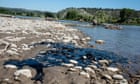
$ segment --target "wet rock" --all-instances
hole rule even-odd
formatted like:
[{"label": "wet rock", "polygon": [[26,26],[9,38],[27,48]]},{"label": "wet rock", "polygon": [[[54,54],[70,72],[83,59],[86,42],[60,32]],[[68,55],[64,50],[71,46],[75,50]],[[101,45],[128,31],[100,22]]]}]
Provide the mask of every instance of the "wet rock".
[{"label": "wet rock", "polygon": [[100,44],[104,44],[106,42],[103,40],[96,40],[95,43]]},{"label": "wet rock", "polygon": [[107,70],[110,71],[115,72],[119,71],[119,69],[114,67],[107,67]]},{"label": "wet rock", "polygon": [[17,70],[14,74],[16,76],[24,75],[25,76],[28,78],[31,78],[32,76],[31,70],[29,69],[19,69],[21,70]]},{"label": "wet rock", "polygon": [[15,65],[8,64],[3,66],[5,67],[3,68],[8,68],[17,69],[17,66]]},{"label": "wet rock", "polygon": [[75,67],[73,66],[75,65],[71,64],[62,63],[62,66],[69,67]]},{"label": "wet rock", "polygon": [[124,79],[124,77],[123,76],[118,74],[114,74],[113,77],[113,79],[120,80]]},{"label": "wet rock", "polygon": [[78,62],[74,60],[70,60],[69,59],[70,63],[77,64]]},{"label": "wet rock", "polygon": [[109,61],[107,60],[99,60],[99,64],[104,65],[109,65]]}]

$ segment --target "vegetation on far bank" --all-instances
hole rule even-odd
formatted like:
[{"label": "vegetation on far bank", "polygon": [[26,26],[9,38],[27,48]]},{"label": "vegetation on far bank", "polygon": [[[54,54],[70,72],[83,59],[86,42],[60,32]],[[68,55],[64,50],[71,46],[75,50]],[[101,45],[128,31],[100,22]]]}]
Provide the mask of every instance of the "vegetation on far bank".
[{"label": "vegetation on far bank", "polygon": [[93,22],[91,21],[95,20],[99,23],[111,23],[128,24],[133,24],[140,25],[140,11],[139,11],[132,9],[127,8],[121,9],[110,9],[94,8],[68,8],[60,11],[56,13],[55,13],[44,11],[28,10],[24,9],[10,8],[0,7],[0,13],[3,14],[17,15],[26,16],[40,17],[45,18],[49,17],[54,18],[69,20],[75,20],[82,21]]}]

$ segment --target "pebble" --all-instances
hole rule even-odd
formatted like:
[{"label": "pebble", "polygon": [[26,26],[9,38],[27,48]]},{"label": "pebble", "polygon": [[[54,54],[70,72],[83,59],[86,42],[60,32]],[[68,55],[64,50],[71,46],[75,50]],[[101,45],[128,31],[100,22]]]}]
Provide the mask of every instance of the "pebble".
[{"label": "pebble", "polygon": [[89,65],[89,67],[91,67],[93,69],[97,69],[97,66],[95,65]]},{"label": "pebble", "polygon": [[8,50],[6,52],[11,55],[18,55],[18,53],[16,51]]},{"label": "pebble", "polygon": [[83,56],[83,59],[87,59],[87,56]]},{"label": "pebble", "polygon": [[81,70],[83,68],[80,66],[76,66],[73,68]]},{"label": "pebble", "polygon": [[70,68],[67,70],[72,71],[76,71],[78,70],[74,68]]},{"label": "pebble", "polygon": [[106,74],[102,74],[102,76],[110,80],[112,80],[112,77],[110,75]]},{"label": "pebble", "polygon": [[113,74],[113,79],[120,80],[124,79],[124,77],[122,75],[116,74],[114,76]]},{"label": "pebble", "polygon": [[79,63],[75,60],[70,60],[69,59],[70,63],[77,64]]},{"label": "pebble", "polygon": [[87,72],[83,71],[79,73],[81,74],[80,75],[87,77],[85,78],[90,78],[90,76]]},{"label": "pebble", "polygon": [[106,42],[103,40],[96,40],[95,43],[100,44],[104,44]]},{"label": "pebble", "polygon": [[99,63],[102,65],[109,65],[109,61],[107,60],[99,60]]},{"label": "pebble", "polygon": [[29,69],[19,69],[21,70],[17,70],[14,74],[16,76],[23,75],[27,77],[27,78],[31,78],[32,76],[31,70]]},{"label": "pebble", "polygon": [[73,66],[75,65],[71,64],[62,63],[63,66],[70,67],[75,67]]},{"label": "pebble", "polygon": [[11,44],[12,49],[13,48],[17,48],[17,45],[15,44]]},{"label": "pebble", "polygon": [[114,67],[107,67],[107,70],[110,71],[115,72],[119,71],[119,69]]},{"label": "pebble", "polygon": [[122,80],[121,79],[119,84],[128,84],[128,81],[125,79]]},{"label": "pebble", "polygon": [[84,71],[90,72],[94,74],[95,74],[95,71],[89,67],[83,68],[86,70]]},{"label": "pebble", "polygon": [[8,64],[3,67],[8,68],[17,69],[17,66],[15,65]]}]

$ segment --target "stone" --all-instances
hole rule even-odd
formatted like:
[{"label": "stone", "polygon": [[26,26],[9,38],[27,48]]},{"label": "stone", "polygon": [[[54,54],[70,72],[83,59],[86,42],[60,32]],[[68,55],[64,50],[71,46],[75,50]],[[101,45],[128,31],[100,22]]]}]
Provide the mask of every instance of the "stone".
[{"label": "stone", "polygon": [[79,75],[81,75],[87,78],[90,78],[90,76],[87,72],[83,71],[79,73],[81,74]]},{"label": "stone", "polygon": [[112,77],[110,75],[106,74],[102,74],[103,77],[107,79],[112,80]]},{"label": "stone", "polygon": [[122,75],[116,74],[114,76],[113,74],[113,79],[120,80],[124,79],[124,77]]},{"label": "stone", "polygon": [[78,64],[79,63],[75,60],[69,60],[69,62],[74,64]]},{"label": "stone", "polygon": [[106,42],[103,40],[96,40],[95,43],[100,44],[104,44]]},{"label": "stone", "polygon": [[14,44],[9,45],[13,48],[17,48],[17,46],[18,45]]},{"label": "stone", "polygon": [[115,72],[119,71],[119,69],[114,67],[107,67],[107,70],[110,71]]},{"label": "stone", "polygon": [[21,70],[17,70],[14,74],[16,76],[24,75],[25,76],[28,78],[31,78],[32,76],[31,70],[29,69],[19,69]]},{"label": "stone", "polygon": [[6,52],[11,55],[17,55],[19,54],[15,51],[11,50],[7,50]]},{"label": "stone", "polygon": [[121,79],[123,80],[120,80],[119,84],[128,84],[128,81],[125,79]]},{"label": "stone", "polygon": [[82,67],[80,66],[76,66],[73,68],[77,69],[82,70]]},{"label": "stone", "polygon": [[70,68],[67,70],[71,71],[75,71],[74,72],[78,70],[74,68]]},{"label": "stone", "polygon": [[83,68],[86,70],[84,71],[91,72],[93,74],[95,74],[95,71],[89,67]]},{"label": "stone", "polygon": [[75,67],[73,66],[75,65],[71,64],[62,63],[63,66],[68,67]]},{"label": "stone", "polygon": [[97,66],[95,65],[87,65],[93,69],[97,69]]},{"label": "stone", "polygon": [[104,65],[109,65],[109,61],[107,60],[99,60],[99,64]]},{"label": "stone", "polygon": [[17,69],[17,66],[15,65],[8,64],[3,66],[5,67],[3,68],[8,68]]},{"label": "stone", "polygon": [[87,59],[87,56],[83,56],[83,59]]}]

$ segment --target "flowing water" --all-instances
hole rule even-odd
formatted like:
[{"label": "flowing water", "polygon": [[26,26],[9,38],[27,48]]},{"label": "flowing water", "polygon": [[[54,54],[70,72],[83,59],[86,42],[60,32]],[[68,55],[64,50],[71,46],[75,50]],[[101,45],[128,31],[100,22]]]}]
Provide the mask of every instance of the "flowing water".
[{"label": "flowing water", "polygon": [[[122,25],[123,29],[124,30],[114,30],[106,29],[102,26],[93,26],[89,23],[84,22],[70,21],[59,21],[63,23],[73,24],[76,25],[72,27],[76,28],[80,30],[92,38],[92,41],[91,39],[90,44],[95,45],[97,49],[108,51],[110,51],[127,58],[133,63],[128,65],[130,65],[137,67],[133,69],[137,70],[135,69],[140,69],[140,65],[139,67],[140,61],[140,26],[128,25]],[[101,44],[97,44],[96,45],[95,40],[104,40],[105,42],[105,44],[99,45]]]}]

